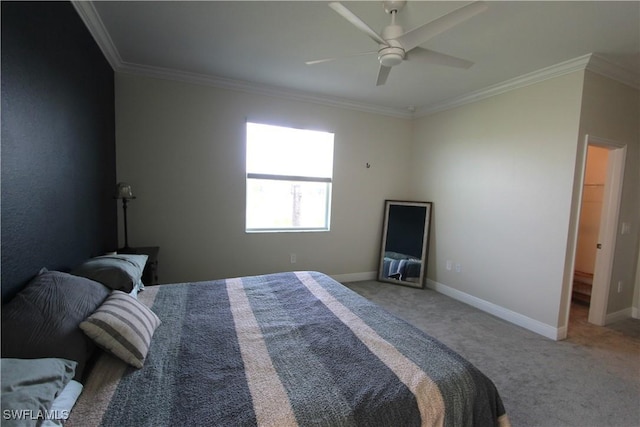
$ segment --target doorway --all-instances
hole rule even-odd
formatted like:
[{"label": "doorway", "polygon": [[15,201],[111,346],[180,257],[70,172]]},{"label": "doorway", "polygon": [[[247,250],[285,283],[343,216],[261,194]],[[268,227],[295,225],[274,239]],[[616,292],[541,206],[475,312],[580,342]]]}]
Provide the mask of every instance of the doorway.
[{"label": "doorway", "polygon": [[583,186],[581,192],[581,201],[578,231],[574,263],[572,294],[569,304],[574,300],[580,304],[588,306],[588,322],[602,326],[606,324],[607,307],[617,232],[619,211],[626,153],[626,145],[587,135],[585,139]]},{"label": "doorway", "polygon": [[588,144],[584,180],[582,188],[582,200],[580,212],[573,278],[572,299],[573,303],[588,307],[590,306],[592,292],[600,225],[609,152],[607,148],[596,145]]}]

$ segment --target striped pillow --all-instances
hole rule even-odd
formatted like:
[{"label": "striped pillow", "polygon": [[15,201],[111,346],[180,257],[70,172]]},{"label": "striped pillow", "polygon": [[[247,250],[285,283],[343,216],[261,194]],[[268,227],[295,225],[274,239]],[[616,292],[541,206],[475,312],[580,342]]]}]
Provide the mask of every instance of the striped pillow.
[{"label": "striped pillow", "polygon": [[131,296],[123,292],[114,290],[98,309],[79,326],[84,332],[88,336],[100,346],[134,367],[141,368],[147,355],[154,332],[161,322],[159,318],[147,307]]}]

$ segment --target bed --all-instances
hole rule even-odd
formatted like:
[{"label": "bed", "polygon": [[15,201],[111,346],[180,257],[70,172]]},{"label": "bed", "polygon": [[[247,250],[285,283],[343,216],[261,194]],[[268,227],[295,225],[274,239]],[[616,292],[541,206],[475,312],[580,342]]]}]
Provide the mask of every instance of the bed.
[{"label": "bed", "polygon": [[[303,271],[149,287],[139,293],[136,301],[158,319],[148,338],[148,349],[138,368],[109,352],[101,351],[83,378],[84,387],[66,422],[66,426],[166,426],[170,425],[263,426],[317,425],[328,426],[399,426],[420,425],[475,426],[510,425],[501,400],[493,382],[463,358],[433,338],[380,308],[322,273]],[[135,299],[123,292],[113,291],[119,298]]]}]

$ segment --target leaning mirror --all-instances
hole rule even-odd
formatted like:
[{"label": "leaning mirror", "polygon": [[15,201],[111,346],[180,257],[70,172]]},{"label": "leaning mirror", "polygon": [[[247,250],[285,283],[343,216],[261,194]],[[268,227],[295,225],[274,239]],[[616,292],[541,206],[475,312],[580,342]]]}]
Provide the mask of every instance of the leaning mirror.
[{"label": "leaning mirror", "polygon": [[432,206],[432,202],[397,201],[385,200],[385,206],[381,249],[378,276],[379,281],[405,285],[419,288],[423,288],[426,275],[430,222]]}]

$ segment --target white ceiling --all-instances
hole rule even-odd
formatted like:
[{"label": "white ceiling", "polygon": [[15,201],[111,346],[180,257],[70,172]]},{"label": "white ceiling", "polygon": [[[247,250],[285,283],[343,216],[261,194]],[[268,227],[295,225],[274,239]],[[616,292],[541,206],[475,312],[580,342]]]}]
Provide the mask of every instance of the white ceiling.
[{"label": "white ceiling", "polygon": [[[432,110],[453,100],[469,97],[531,73],[562,71],[577,61],[583,66],[594,53],[608,69],[615,69],[627,84],[640,85],[640,2],[578,1],[488,1],[488,10],[428,41],[422,47],[474,61],[475,65],[466,70],[406,61],[392,69],[385,86],[375,87],[378,65],[376,55],[360,56],[309,66],[304,61],[376,50],[378,45],[327,6],[328,2],[302,1],[195,1],[100,1],[73,3],[116,70],[171,76],[245,88],[314,97],[369,108],[406,113],[412,105],[418,112]],[[410,1],[397,17],[406,31],[469,3],[452,1]],[[342,2],[377,32],[390,23],[390,16],[385,13],[381,1]]]}]

